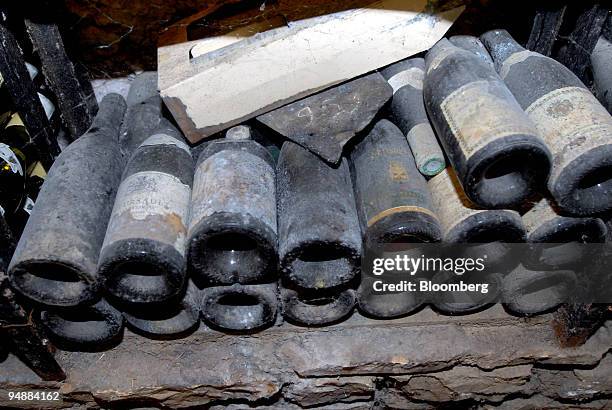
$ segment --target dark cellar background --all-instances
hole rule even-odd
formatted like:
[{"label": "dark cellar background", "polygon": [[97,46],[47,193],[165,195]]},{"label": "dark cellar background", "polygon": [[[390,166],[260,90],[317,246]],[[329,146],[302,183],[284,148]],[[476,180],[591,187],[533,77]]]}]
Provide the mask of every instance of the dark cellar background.
[{"label": "dark cellar background", "polygon": [[[92,78],[110,78],[124,76],[138,70],[156,70],[156,49],[162,35],[173,24],[199,11],[223,6],[210,16],[190,24],[187,30],[194,40],[202,29],[209,35],[250,23],[249,19],[234,21],[231,27],[218,25],[215,20],[240,10],[254,9],[253,18],[271,13],[283,0],[215,0],[211,1],[189,0],[166,1],[160,0],[43,0],[19,2],[7,1],[4,6],[9,13],[24,14],[32,18],[55,21],[60,27],[65,44],[75,61],[81,64],[88,70]],[[509,30],[519,42],[526,43],[537,11],[558,9],[560,2],[549,0],[518,2],[502,0],[466,0],[467,9],[449,31],[448,36],[459,33],[477,35],[494,28],[503,27]],[[575,1],[569,3],[552,55],[571,42],[569,36],[580,13],[593,5],[593,1]],[[312,7],[316,14],[321,14],[321,2],[316,0],[301,1],[305,8]]]}]

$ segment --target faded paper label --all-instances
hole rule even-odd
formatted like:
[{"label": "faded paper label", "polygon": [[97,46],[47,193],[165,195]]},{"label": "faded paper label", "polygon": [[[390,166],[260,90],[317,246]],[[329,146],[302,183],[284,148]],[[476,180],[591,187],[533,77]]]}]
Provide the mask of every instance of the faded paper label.
[{"label": "faded paper label", "polygon": [[510,70],[515,64],[520,63],[524,61],[528,58],[532,56],[536,56],[543,57],[542,55],[528,50],[524,50],[513,54],[506,59],[502,64],[501,68],[499,73],[503,80],[508,74]]},{"label": "faded paper label", "polygon": [[180,141],[173,137],[163,134],[155,134],[146,139],[140,146],[165,145],[173,145],[185,151],[190,154],[190,148],[184,142]]},{"label": "faded paper label", "polygon": [[400,206],[387,209],[379,213],[371,218],[367,221],[367,227],[370,227],[380,220],[388,216],[398,213],[414,213],[416,212],[426,214],[432,217],[437,220],[437,215],[429,209],[417,206]]},{"label": "faded paper label", "polygon": [[434,207],[442,228],[444,238],[448,237],[453,230],[459,223],[476,214],[487,211],[478,209],[467,197],[455,173],[451,168],[447,168],[427,182],[431,192]]},{"label": "faded paper label", "polygon": [[527,232],[530,233],[534,232],[537,229],[544,224],[558,217],[557,213],[554,210],[547,199],[543,199],[534,206],[534,207],[524,214],[522,218]]},{"label": "faded paper label", "polygon": [[504,85],[486,81],[477,81],[465,85],[459,88],[452,93],[442,102],[441,107],[444,116],[450,128],[466,158],[468,158],[494,140],[516,134],[537,135],[535,127],[528,118],[514,98]]},{"label": "faded paper label", "polygon": [[400,72],[394,75],[387,80],[389,84],[393,89],[393,94],[395,94],[398,90],[407,85],[409,85],[416,89],[422,90],[423,86],[424,72],[423,70],[417,67],[413,67],[406,70]]},{"label": "faded paper label", "polygon": [[185,243],[190,197],[190,187],[182,183],[179,178],[169,174],[155,171],[143,171],[128,176],[120,185],[105,237],[104,246],[120,240],[139,238],[151,239],[173,246],[181,255],[185,255]]},{"label": "faded paper label", "polygon": [[536,125],[540,134],[553,154],[553,168],[551,172],[550,181],[554,181],[559,175],[562,169],[586,152],[599,146],[612,144],[612,117],[593,95],[588,90],[581,87],[566,87],[554,91],[545,95],[537,100],[527,108],[526,112]]},{"label": "faded paper label", "polygon": [[201,163],[197,169],[194,178],[193,196],[191,208],[190,229],[194,228],[200,221],[219,212],[226,212],[240,214],[248,214],[255,218],[260,220],[276,233],[276,213],[275,174],[273,169],[266,161],[255,155],[241,151],[226,150],[214,154]]}]

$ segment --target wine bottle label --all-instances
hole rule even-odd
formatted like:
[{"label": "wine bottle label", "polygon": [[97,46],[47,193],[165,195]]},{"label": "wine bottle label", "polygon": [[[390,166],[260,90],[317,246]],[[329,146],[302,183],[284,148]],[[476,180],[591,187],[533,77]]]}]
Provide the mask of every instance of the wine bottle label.
[{"label": "wine bottle label", "polygon": [[190,223],[190,229],[194,228],[200,221],[218,212],[224,212],[240,214],[248,213],[252,217],[263,222],[275,233],[277,232],[276,218],[275,173],[271,166],[263,159],[247,152],[226,150],[214,154],[201,163],[195,172]]},{"label": "wine bottle label", "polygon": [[542,58],[546,58],[546,57],[534,52],[528,50],[524,50],[513,54],[506,59],[503,63],[500,69],[499,73],[502,79],[505,79],[508,74],[510,70],[515,64],[520,63],[524,61],[528,58],[532,56],[537,56]]},{"label": "wine bottle label", "polygon": [[387,80],[389,84],[393,89],[393,94],[395,94],[398,90],[407,85],[409,85],[418,90],[422,90],[423,86],[424,72],[423,70],[417,67],[413,67],[406,70],[400,72],[394,75]]},{"label": "wine bottle label", "polygon": [[173,246],[183,256],[185,252],[185,240],[190,198],[190,187],[184,184],[175,176],[155,171],[144,171],[130,175],[122,182],[118,190],[114,207],[112,212],[103,246],[107,246],[117,241],[128,239],[142,238],[154,240]]},{"label": "wine bottle label", "polygon": [[476,152],[495,140],[507,136],[519,134],[537,135],[535,127],[528,119],[508,89],[501,83],[486,81],[477,81],[467,84],[452,92],[441,104],[442,111],[452,133],[455,137],[466,158],[470,157]]},{"label": "wine bottle label", "polygon": [[554,158],[554,166],[551,172],[550,180],[554,181],[565,167],[584,153],[594,148],[605,145],[612,144],[612,117],[594,96],[587,89],[580,87],[564,87],[551,92],[541,97],[528,107],[526,111],[551,151]]},{"label": "wine bottle label", "polygon": [[443,238],[446,238],[451,231],[461,222],[474,215],[486,211],[478,209],[467,197],[464,192],[455,173],[451,169],[447,168],[439,174],[428,181],[429,188],[432,194],[433,204],[435,209],[443,231]]},{"label": "wine bottle label", "polygon": [[558,215],[554,210],[546,199],[542,199],[541,201],[536,204],[533,208],[523,215],[523,222],[528,233],[533,232],[541,226],[550,221],[558,217]]},{"label": "wine bottle label", "polygon": [[428,162],[436,159],[440,160],[440,163],[444,163],[444,158],[439,146],[435,135],[429,123],[420,123],[411,128],[407,135],[407,140],[414,156],[417,168],[421,170],[424,165]]},{"label": "wine bottle label", "polygon": [[438,219],[436,215],[430,210],[422,207],[416,206],[400,206],[396,207],[390,208],[381,212],[369,219],[367,223],[367,228],[373,225],[380,220],[388,216],[398,213],[414,213],[416,212],[423,213],[432,217],[436,220]]},{"label": "wine bottle label", "polygon": [[[376,213],[380,208],[380,204],[366,202],[362,205],[368,218],[367,225],[369,227],[384,218],[395,213],[416,212],[424,213],[437,219],[436,215],[429,209],[427,208],[430,200],[428,193],[418,187],[410,173],[403,164],[403,158],[398,161],[391,160],[388,165],[387,170],[387,182],[383,192],[378,192],[386,196],[385,203],[393,206],[380,212]],[[405,150],[395,149],[382,149],[378,148],[372,153],[371,158],[381,157],[388,158],[394,156],[401,156],[406,155]]]},{"label": "wine bottle label", "polygon": [[142,147],[146,146],[161,145],[172,145],[184,150],[185,151],[190,154],[190,149],[188,145],[183,142],[165,134],[155,134],[144,141],[140,146]]},{"label": "wine bottle label", "polygon": [[24,171],[14,151],[7,145],[3,143],[0,143],[0,157],[8,166],[11,172],[24,176]]}]

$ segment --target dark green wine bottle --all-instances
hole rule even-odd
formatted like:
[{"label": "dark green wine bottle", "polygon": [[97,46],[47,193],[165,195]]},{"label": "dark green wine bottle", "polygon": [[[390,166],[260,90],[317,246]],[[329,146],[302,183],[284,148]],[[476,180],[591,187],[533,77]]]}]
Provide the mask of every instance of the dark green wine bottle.
[{"label": "dark green wine bottle", "polygon": [[9,214],[16,212],[21,202],[25,192],[26,180],[26,173],[28,164],[27,159],[29,136],[18,114],[14,113],[11,117],[8,123],[0,135],[0,206]]}]

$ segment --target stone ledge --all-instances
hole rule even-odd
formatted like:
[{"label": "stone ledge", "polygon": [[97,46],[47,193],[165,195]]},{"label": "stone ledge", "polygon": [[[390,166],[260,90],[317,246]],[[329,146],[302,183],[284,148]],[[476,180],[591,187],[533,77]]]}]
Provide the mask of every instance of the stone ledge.
[{"label": "stone ledge", "polygon": [[11,355],[3,364],[0,373],[0,407],[16,404],[7,401],[6,389],[61,389],[65,402],[54,407],[70,407],[76,404],[108,407],[141,402],[173,408],[220,404],[283,406],[289,404],[304,407],[331,405],[351,408],[379,403],[389,407],[424,406],[459,400],[497,405],[507,398],[524,400],[532,396],[541,396],[556,402],[608,400],[612,395],[612,355],[606,355],[612,346],[612,322],[608,322],[580,348],[561,348],[556,340],[550,314],[528,319],[510,317],[499,305],[478,314],[460,317],[441,316],[428,309],[403,319],[378,321],[356,315],[344,323],[325,328],[309,329],[283,324],[258,334],[247,336],[231,336],[207,329],[201,329],[188,338],[172,341],[152,341],[126,331],[122,344],[112,350],[96,353],[58,352],[57,359],[69,375],[64,383],[42,382]]}]

